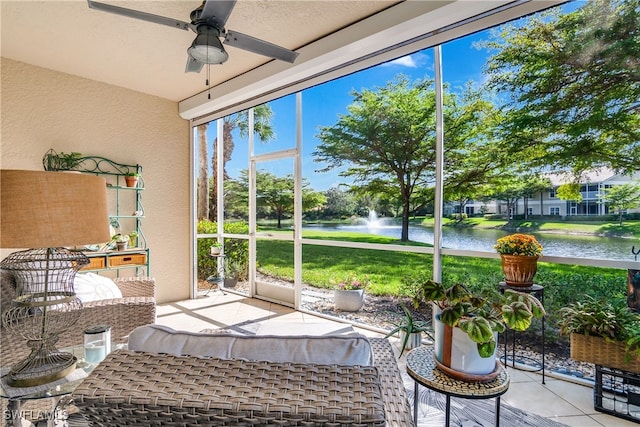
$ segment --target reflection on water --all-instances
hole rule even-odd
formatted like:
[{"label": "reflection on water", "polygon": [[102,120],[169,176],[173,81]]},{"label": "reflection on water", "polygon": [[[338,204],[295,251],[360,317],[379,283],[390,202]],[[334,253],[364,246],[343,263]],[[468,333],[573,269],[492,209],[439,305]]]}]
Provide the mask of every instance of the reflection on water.
[{"label": "reflection on water", "polygon": [[[636,239],[560,234],[549,234],[529,233],[535,235],[544,247],[543,254],[551,256],[620,260],[634,260],[631,251],[632,246],[640,247],[640,241]],[[496,240],[510,233],[500,230],[492,230],[444,227],[443,232],[443,247],[454,249],[494,252],[493,246]],[[321,228],[327,230],[334,229],[338,231],[345,231],[366,233],[391,237],[399,239],[402,227],[378,222],[372,227],[364,222],[362,224],[352,225],[312,225],[306,226],[302,229]],[[413,241],[433,244],[434,238],[432,229],[419,226],[409,226],[409,239]]]}]

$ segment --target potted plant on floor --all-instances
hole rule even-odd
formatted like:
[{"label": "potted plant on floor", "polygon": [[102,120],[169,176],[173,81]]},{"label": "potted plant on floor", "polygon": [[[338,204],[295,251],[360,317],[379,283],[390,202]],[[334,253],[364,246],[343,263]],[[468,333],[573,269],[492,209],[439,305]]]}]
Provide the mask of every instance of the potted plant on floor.
[{"label": "potted plant on floor", "polygon": [[405,349],[411,350],[412,349],[418,347],[422,344],[422,334],[426,333],[429,337],[433,339],[431,334],[432,330],[431,323],[427,321],[419,321],[415,320],[413,315],[404,304],[400,303],[400,306],[404,313],[404,318],[402,322],[394,326],[396,327],[385,336],[387,338],[399,333],[402,344],[400,356],[404,353]]},{"label": "potted plant on floor", "polygon": [[542,317],[545,313],[543,306],[537,298],[531,294],[506,289],[503,293],[494,292],[487,295],[474,294],[465,285],[459,284],[446,288],[440,283],[428,279],[420,287],[413,300],[416,307],[425,302],[434,303],[438,311],[434,317],[435,345],[436,364],[450,375],[463,380],[476,381],[490,380],[497,375],[499,366],[496,362],[497,334],[505,331],[506,327],[520,332],[528,329],[534,317]]},{"label": "potted plant on floor", "polygon": [[227,288],[235,287],[238,281],[244,279],[245,281],[247,277],[248,269],[246,263],[236,259],[229,259],[225,261],[224,280],[224,286]]},{"label": "potted plant on floor", "polygon": [[633,311],[622,302],[617,304],[588,296],[584,301],[574,303],[560,310],[561,326],[561,334],[570,335],[571,347],[571,358],[577,360],[635,373],[640,373],[640,314]]},{"label": "potted plant on floor", "polygon": [[516,233],[498,239],[494,247],[501,256],[502,264],[502,269],[505,276],[505,282],[508,286],[519,287],[529,287],[533,285],[533,279],[537,271],[537,262],[542,253],[543,247],[533,235]]},{"label": "potted plant on floor", "polygon": [[344,311],[349,311],[351,312],[360,310],[364,304],[364,290],[368,284],[368,280],[361,280],[354,277],[350,277],[337,283],[334,288],[334,303],[337,309]]}]

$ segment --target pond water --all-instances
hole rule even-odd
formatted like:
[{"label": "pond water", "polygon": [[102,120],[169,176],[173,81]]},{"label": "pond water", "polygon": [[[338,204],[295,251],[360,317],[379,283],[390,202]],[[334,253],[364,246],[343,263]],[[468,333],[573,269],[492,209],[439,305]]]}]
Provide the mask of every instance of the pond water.
[{"label": "pond water", "polygon": [[[618,260],[630,261],[634,259],[631,250],[634,245],[636,250],[640,249],[640,240],[636,239],[609,237],[562,234],[548,234],[532,232],[544,247],[543,254],[550,256]],[[447,248],[490,252],[494,252],[493,246],[496,240],[510,233],[500,230],[492,230],[445,227],[443,231],[443,247]],[[310,225],[302,228],[314,228],[333,229],[340,231],[360,232],[391,237],[400,239],[401,229],[400,225],[390,224],[382,220],[369,219],[353,225]],[[413,241],[433,244],[434,240],[433,229],[420,226],[409,226],[409,239]]]}]

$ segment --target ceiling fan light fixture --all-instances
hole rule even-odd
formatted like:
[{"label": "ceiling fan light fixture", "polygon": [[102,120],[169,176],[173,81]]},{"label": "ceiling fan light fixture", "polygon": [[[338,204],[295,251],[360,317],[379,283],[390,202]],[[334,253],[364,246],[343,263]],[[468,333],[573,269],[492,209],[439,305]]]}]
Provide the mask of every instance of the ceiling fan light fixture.
[{"label": "ceiling fan light fixture", "polygon": [[198,34],[187,51],[190,56],[197,61],[206,64],[222,64],[228,59],[228,55],[218,37],[219,31],[212,27],[204,25],[198,26]]}]

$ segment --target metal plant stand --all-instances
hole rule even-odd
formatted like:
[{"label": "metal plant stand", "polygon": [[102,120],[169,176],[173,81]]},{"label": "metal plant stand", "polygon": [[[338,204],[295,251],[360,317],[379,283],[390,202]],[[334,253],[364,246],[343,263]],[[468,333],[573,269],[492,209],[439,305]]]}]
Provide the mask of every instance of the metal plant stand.
[{"label": "metal plant stand", "polygon": [[[515,287],[507,285],[504,281],[499,283],[500,292],[504,292],[507,289],[520,292],[533,294],[544,306],[544,287],[535,283],[529,287]],[[545,316],[543,316],[541,320],[542,324],[542,329],[541,333],[542,337],[542,350],[540,362],[532,358],[524,356],[519,356],[523,359],[528,360],[537,365],[536,371],[541,371],[542,377],[542,384],[545,384]],[[509,332],[512,338],[511,357],[512,367],[515,368],[515,364],[516,354],[515,350],[516,344],[516,331],[507,329],[504,334],[504,349],[503,362],[506,366],[508,365],[507,360],[508,350],[507,346]]]}]

